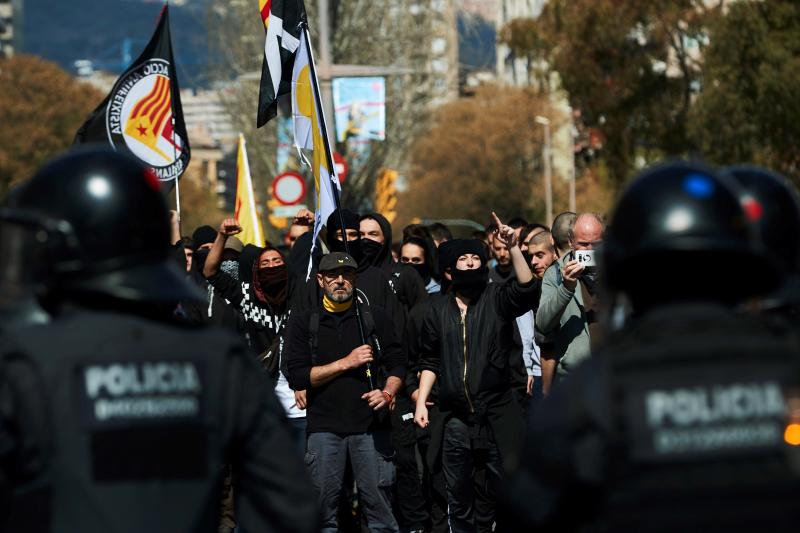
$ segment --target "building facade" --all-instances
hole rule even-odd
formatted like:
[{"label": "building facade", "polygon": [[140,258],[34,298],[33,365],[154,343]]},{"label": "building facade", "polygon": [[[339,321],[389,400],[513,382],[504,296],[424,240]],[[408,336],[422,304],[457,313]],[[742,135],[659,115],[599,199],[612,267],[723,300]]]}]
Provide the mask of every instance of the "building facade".
[{"label": "building facade", "polygon": [[15,50],[19,49],[19,41],[21,34],[21,23],[22,8],[21,1],[17,0],[0,0],[0,58],[4,57],[8,58],[14,55]]}]

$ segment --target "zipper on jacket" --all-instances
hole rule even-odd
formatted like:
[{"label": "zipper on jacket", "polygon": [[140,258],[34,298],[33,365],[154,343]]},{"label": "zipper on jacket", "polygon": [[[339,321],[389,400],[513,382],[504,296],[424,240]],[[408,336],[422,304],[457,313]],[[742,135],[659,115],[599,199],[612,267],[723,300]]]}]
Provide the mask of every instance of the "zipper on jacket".
[{"label": "zipper on jacket", "polygon": [[464,360],[463,381],[465,395],[469,405],[470,413],[474,413],[474,410],[469,393],[467,381],[468,361],[466,335],[466,310],[461,316],[462,337],[464,350],[463,355]]}]

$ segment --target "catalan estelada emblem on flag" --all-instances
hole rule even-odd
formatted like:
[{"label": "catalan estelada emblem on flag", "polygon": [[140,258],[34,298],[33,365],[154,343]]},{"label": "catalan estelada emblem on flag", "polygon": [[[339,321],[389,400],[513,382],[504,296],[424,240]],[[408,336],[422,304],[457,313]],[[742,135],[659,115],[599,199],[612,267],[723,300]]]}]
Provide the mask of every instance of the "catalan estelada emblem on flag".
[{"label": "catalan estelada emblem on flag", "polygon": [[168,9],[165,5],[154,35],[142,53],[118,79],[107,97],[92,113],[76,135],[75,143],[109,143],[114,149],[131,153],[151,168],[167,190],[172,187],[188,165],[190,158],[190,149],[182,109],[169,31]]},{"label": "catalan estelada emblem on flag", "polygon": [[158,74],[152,74],[141,79],[133,86],[125,99],[125,103],[122,107],[123,117],[120,117],[120,123],[124,125],[124,140],[129,149],[155,167],[173,164],[180,156],[183,148],[182,141],[174,132],[172,121],[171,95],[169,77]]}]

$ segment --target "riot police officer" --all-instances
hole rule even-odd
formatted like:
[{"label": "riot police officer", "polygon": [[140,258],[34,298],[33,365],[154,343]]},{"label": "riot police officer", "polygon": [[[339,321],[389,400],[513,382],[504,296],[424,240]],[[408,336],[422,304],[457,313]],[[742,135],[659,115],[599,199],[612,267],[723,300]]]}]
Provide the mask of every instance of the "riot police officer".
[{"label": "riot police officer", "polygon": [[800,197],[795,187],[784,177],[776,173],[754,165],[738,165],[724,169],[740,185],[742,205],[755,221],[756,227],[767,251],[776,261],[785,274],[783,283],[776,291],[762,299],[759,306],[762,313],[790,320],[796,324],[800,323]]},{"label": "riot police officer", "polygon": [[[236,482],[240,526],[247,531],[314,531],[316,524],[313,491],[300,460],[296,460],[282,408],[253,358],[236,339],[214,329],[192,329],[170,320],[176,301],[198,296],[169,258],[169,215],[156,177],[135,159],[111,151],[91,149],[66,154],[47,165],[11,196],[0,217],[2,227],[35,237],[16,239],[17,246],[35,250],[1,258],[4,268],[42,267],[37,292],[52,318],[50,323],[4,330],[0,363],[0,467],[4,526],[8,531],[99,532],[217,532],[223,464],[232,463]],[[39,265],[13,265],[14,258],[39,256]]]},{"label": "riot police officer", "polygon": [[613,217],[602,254],[604,277],[614,297],[627,300],[633,310],[628,322],[533,414],[523,464],[510,492],[527,503],[519,507],[526,526],[553,530],[662,531],[710,531],[797,530],[800,478],[793,468],[794,452],[785,441],[786,409],[798,378],[795,345],[753,320],[738,315],[732,310],[751,295],[765,294],[780,280],[774,265],[768,260],[739,201],[735,183],[699,164],[672,163],[646,170],[622,195]]}]

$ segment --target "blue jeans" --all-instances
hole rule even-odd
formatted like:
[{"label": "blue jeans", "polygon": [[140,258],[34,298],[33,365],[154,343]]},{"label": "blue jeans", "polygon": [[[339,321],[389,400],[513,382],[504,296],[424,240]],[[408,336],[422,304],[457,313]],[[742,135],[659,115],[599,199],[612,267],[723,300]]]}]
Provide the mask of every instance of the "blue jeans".
[{"label": "blue jeans", "polygon": [[388,431],[378,431],[373,433],[356,434],[310,433],[308,437],[305,459],[307,469],[317,492],[323,522],[322,531],[332,533],[338,531],[337,516],[339,498],[342,488],[347,460],[349,456],[358,490],[359,501],[371,532],[388,532],[397,533],[399,528],[392,512],[391,494],[395,479],[395,468],[393,462],[393,452]]}]

